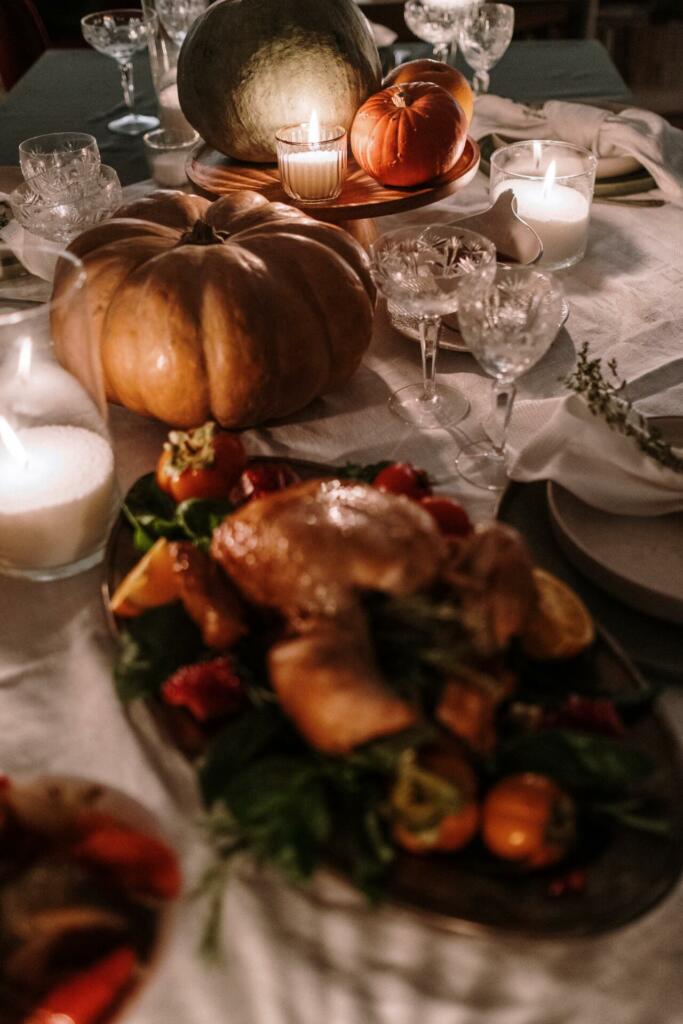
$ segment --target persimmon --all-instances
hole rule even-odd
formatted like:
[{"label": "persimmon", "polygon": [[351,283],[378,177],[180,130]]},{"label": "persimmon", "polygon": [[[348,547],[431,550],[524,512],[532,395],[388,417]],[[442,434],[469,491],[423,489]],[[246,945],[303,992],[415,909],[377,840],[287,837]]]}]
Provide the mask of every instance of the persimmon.
[{"label": "persimmon", "polygon": [[407,751],[401,758],[396,782],[390,799],[393,815],[392,834],[397,844],[412,853],[421,854],[437,851],[452,852],[463,848],[475,835],[479,826],[480,812],[476,797],[476,777],[470,764],[458,749],[435,745],[421,752],[419,764],[413,751]]},{"label": "persimmon", "polygon": [[539,868],[559,862],[573,845],[576,832],[576,811],[573,799],[550,778],[540,774],[528,772],[508,776],[494,785],[485,798],[482,810],[482,837],[489,851],[501,859],[519,862],[530,868]]}]

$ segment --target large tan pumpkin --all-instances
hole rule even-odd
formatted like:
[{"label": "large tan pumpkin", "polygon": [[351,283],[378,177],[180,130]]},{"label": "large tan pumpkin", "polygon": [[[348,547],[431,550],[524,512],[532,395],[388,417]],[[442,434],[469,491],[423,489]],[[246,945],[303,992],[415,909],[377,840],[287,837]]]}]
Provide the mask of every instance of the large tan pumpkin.
[{"label": "large tan pumpkin", "polygon": [[[344,230],[315,220],[285,204],[268,202],[259,194],[245,190],[214,202],[177,192],[158,192],[119,210],[116,217],[81,234],[69,247],[86,266],[91,340],[101,351],[107,397],[134,411],[179,426],[195,426],[212,417],[225,427],[248,427],[295,412],[320,395],[344,384],[357,368],[371,337],[375,292],[364,251]],[[57,355],[63,364],[79,377],[79,332],[74,309],[57,307],[52,324]],[[63,260],[57,267],[53,294],[60,295],[74,271]]]},{"label": "large tan pumpkin", "polygon": [[354,0],[217,0],[195,21],[182,46],[178,69],[179,102],[186,117],[210,146],[239,160],[272,162],[275,158],[275,133],[279,127],[308,121],[314,106],[322,124],[342,124],[348,131],[358,106],[381,85],[381,64],[369,25]]}]

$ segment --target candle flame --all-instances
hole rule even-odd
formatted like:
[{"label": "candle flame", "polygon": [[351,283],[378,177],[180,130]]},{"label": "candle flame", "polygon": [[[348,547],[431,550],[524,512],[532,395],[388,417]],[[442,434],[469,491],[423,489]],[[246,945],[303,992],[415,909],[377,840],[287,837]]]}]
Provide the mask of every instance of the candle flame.
[{"label": "candle flame", "polygon": [[556,161],[552,160],[544,176],[543,185],[543,199],[548,200],[552,192],[556,177]]},{"label": "candle flame", "polygon": [[0,438],[4,444],[11,459],[23,469],[27,468],[29,463],[29,456],[24,446],[15,432],[5,417],[0,414]]},{"label": "candle flame", "polygon": [[534,168],[537,169],[539,168],[542,156],[542,147],[540,141],[534,140],[532,143],[532,149],[534,164]]},{"label": "candle flame", "polygon": [[319,121],[316,109],[312,109],[308,126],[308,142],[311,144],[319,144],[321,140],[320,133]]},{"label": "candle flame", "polygon": [[26,337],[21,340],[20,345],[18,364],[18,376],[22,382],[27,382],[30,374],[32,358],[32,343],[31,338]]}]

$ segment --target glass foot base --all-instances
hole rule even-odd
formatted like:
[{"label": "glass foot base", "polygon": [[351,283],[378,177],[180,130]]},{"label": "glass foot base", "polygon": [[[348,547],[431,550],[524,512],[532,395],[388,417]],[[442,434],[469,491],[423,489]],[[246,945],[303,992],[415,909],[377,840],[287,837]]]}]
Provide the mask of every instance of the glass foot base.
[{"label": "glass foot base", "polygon": [[147,131],[155,128],[159,126],[160,122],[157,117],[133,114],[127,114],[127,115],[109,122],[107,126],[109,130],[116,134],[133,135],[133,136],[142,134]]},{"label": "glass foot base", "polygon": [[439,386],[436,397],[430,400],[424,399],[424,386],[420,383],[406,386],[393,393],[390,398],[388,404],[392,413],[403,420],[422,429],[436,429],[454,425],[465,417],[469,409],[469,402],[459,391],[445,386]]},{"label": "glass foot base", "polygon": [[492,446],[486,442],[478,442],[464,446],[456,460],[457,470],[464,479],[475,486],[491,491],[497,492],[505,489],[509,481],[504,458],[496,453]]}]

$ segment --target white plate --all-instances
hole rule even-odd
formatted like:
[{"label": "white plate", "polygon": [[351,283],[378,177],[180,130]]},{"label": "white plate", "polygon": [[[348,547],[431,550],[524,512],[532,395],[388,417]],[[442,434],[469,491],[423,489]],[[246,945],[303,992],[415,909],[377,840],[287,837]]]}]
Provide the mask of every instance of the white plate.
[{"label": "white plate", "polygon": [[[645,613],[677,623],[683,623],[683,512],[647,517],[619,516],[600,511],[586,504],[556,483],[548,482],[547,493],[551,524],[557,541],[571,562],[596,584],[623,602]],[[671,443],[683,445],[683,417],[661,417],[653,421]]]},{"label": "white plate", "polygon": [[[596,166],[596,180],[630,174],[638,170],[641,166],[636,159],[628,155],[618,155],[607,157],[599,157]],[[507,138],[493,132],[491,136],[495,150],[518,140]]]}]

